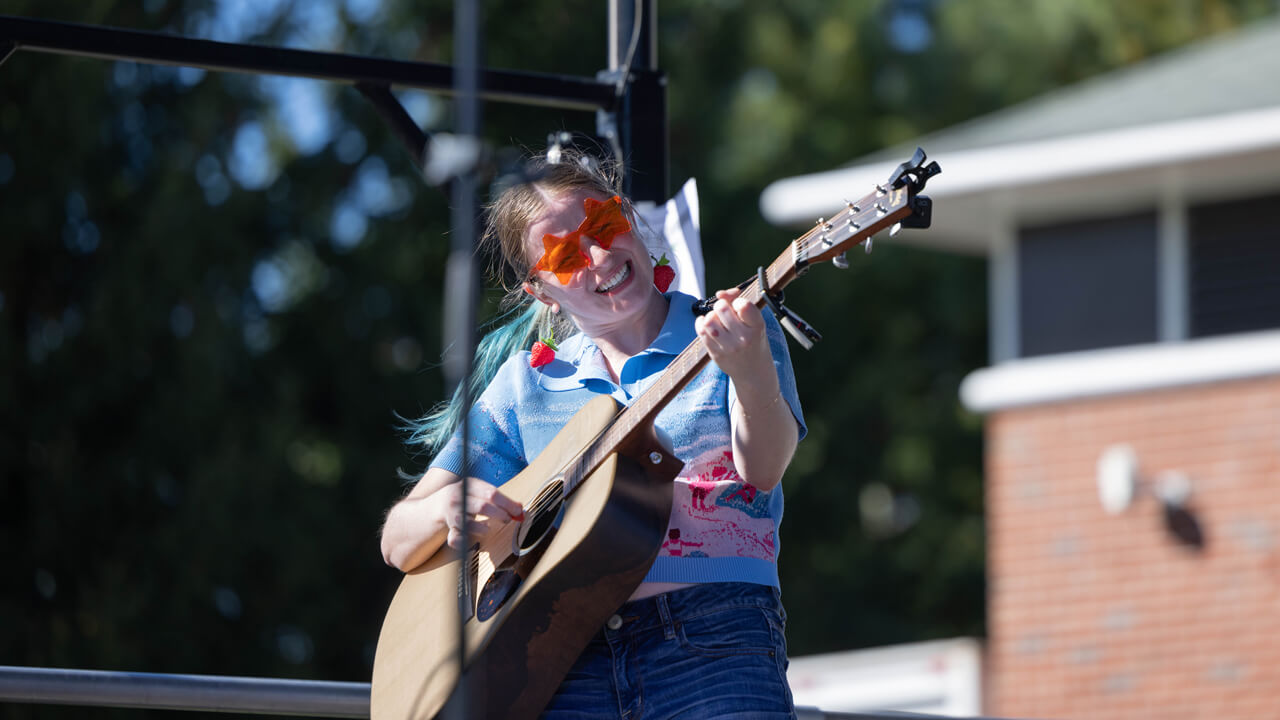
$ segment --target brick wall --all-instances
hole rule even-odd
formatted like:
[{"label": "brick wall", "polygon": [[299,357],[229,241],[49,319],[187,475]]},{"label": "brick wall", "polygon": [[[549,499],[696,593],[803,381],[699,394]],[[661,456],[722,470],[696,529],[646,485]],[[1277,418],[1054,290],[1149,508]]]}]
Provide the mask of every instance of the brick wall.
[{"label": "brick wall", "polygon": [[[1044,718],[1280,718],[1280,377],[1267,377],[997,411],[987,418],[987,488],[989,589],[986,712],[997,716]],[[1169,469],[1188,473],[1194,489],[1188,507],[1204,539],[1200,549],[1181,542],[1168,530],[1161,503],[1149,493],[1139,495],[1123,515],[1106,514],[1097,498],[1096,463],[1104,447],[1124,442],[1136,449],[1144,480]]]}]

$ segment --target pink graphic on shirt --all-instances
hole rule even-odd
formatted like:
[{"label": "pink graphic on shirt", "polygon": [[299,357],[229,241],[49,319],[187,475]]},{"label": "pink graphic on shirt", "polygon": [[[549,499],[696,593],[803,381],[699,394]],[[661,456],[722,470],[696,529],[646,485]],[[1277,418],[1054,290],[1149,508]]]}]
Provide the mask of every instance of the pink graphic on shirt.
[{"label": "pink graphic on shirt", "polygon": [[738,497],[742,497],[748,506],[754,501],[756,495],[757,489],[748,483],[742,483],[739,488],[725,498],[726,501],[731,500]]},{"label": "pink graphic on shirt", "polygon": [[742,480],[733,462],[733,453],[721,448],[687,460],[682,476],[676,477],[674,503],[669,526],[673,533],[663,547],[663,555],[688,558],[697,557],[749,557],[773,561],[776,556],[775,536],[776,526],[772,514],[771,493],[762,491]]},{"label": "pink graphic on shirt", "polygon": [[727,476],[731,473],[736,478],[737,474],[731,450],[727,450],[723,452],[722,457],[711,466],[710,473],[711,476],[716,482],[730,480]]},{"label": "pink graphic on shirt", "polygon": [[714,482],[707,482],[696,480],[690,480],[688,483],[691,494],[691,502],[693,509],[708,512],[714,512],[715,508],[707,505],[706,500],[711,491],[718,485]]},{"label": "pink graphic on shirt", "polygon": [[702,538],[709,547],[733,547],[737,557],[757,557],[773,561],[776,555],[775,534],[771,523],[767,529],[760,526],[759,520],[749,519],[743,523],[726,521],[703,533]]},{"label": "pink graphic on shirt", "polygon": [[681,539],[681,531],[677,528],[670,528],[668,534],[668,540],[661,545],[668,555],[678,557],[683,556],[685,547],[702,547],[703,543],[699,542],[694,542]]}]

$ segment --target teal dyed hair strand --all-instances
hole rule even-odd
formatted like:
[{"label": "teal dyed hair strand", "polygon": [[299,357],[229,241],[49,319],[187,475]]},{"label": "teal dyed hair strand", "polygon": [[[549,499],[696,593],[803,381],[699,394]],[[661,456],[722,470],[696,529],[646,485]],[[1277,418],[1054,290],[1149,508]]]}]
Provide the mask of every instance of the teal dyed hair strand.
[{"label": "teal dyed hair strand", "polygon": [[[472,373],[468,381],[472,398],[478,398],[492,380],[503,363],[511,356],[530,347],[541,336],[550,334],[549,312],[543,304],[530,300],[500,315],[495,319],[492,327],[477,346]],[[405,427],[408,433],[407,442],[411,445],[420,446],[431,455],[440,450],[460,425],[465,412],[462,401],[462,386],[459,384],[450,400],[438,404],[420,419],[407,421]]]}]

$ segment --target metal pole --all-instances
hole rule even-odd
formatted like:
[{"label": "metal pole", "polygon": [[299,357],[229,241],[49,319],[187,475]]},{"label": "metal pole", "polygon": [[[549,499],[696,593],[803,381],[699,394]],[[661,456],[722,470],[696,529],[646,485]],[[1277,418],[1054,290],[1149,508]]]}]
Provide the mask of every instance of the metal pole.
[{"label": "metal pole", "polygon": [[[627,63],[634,37],[636,41],[634,53],[630,58],[630,65],[632,69],[657,71],[656,0],[610,0],[608,14],[609,42],[609,70],[619,70]],[[633,36],[638,15],[639,33],[638,37]]]},{"label": "metal pole", "polygon": [[[445,315],[445,346],[451,350],[444,363],[449,383],[461,383],[460,401],[464,409],[461,431],[462,460],[460,474],[464,510],[459,531],[463,539],[460,554],[458,587],[463,589],[468,581],[468,542],[470,518],[465,510],[470,472],[468,416],[472,401],[470,384],[476,343],[475,328],[480,285],[475,261],[477,168],[474,164],[465,168],[452,180],[451,245],[446,282]],[[481,34],[480,3],[470,0],[455,0],[455,130],[460,142],[473,148],[478,160],[481,120],[479,63]],[[457,630],[458,656],[458,683],[445,714],[452,719],[465,720],[471,716],[471,684],[484,684],[484,679],[470,676],[466,671],[466,621],[469,615],[459,604]]]},{"label": "metal pole", "polygon": [[666,104],[666,76],[657,70],[657,0],[609,0],[609,70],[599,73],[598,78],[614,81],[619,103],[612,109],[598,112],[598,133],[612,142],[624,163],[624,192],[636,201],[662,202],[667,198],[669,173]]}]

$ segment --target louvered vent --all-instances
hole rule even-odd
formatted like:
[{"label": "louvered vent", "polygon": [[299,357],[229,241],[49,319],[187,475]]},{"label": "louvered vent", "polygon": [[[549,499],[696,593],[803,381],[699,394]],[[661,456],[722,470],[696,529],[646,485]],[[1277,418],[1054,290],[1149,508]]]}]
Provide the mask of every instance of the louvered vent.
[{"label": "louvered vent", "polygon": [[1267,197],[1192,207],[1189,214],[1189,330],[1193,337],[1280,328],[1280,194]]},{"label": "louvered vent", "polygon": [[1018,253],[1020,356],[1030,356],[1150,342],[1157,340],[1156,243],[1156,219],[1153,213],[1068,223],[1021,230]]}]

